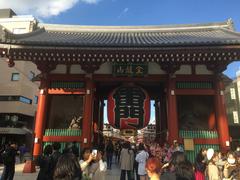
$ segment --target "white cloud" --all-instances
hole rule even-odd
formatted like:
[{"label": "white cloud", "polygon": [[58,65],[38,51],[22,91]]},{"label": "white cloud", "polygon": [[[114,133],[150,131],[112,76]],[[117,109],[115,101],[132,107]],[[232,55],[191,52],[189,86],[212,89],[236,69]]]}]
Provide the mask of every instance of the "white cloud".
[{"label": "white cloud", "polygon": [[42,18],[50,17],[59,15],[59,14],[68,10],[75,6],[78,2],[81,2],[91,4],[95,4],[99,2],[101,0],[22,0],[18,2],[16,1],[18,0],[0,0],[0,7],[3,8],[10,8],[14,10],[17,14],[29,14]]},{"label": "white cloud", "polygon": [[128,9],[127,7],[123,9],[119,15],[118,18],[120,18],[129,11],[129,7]]}]

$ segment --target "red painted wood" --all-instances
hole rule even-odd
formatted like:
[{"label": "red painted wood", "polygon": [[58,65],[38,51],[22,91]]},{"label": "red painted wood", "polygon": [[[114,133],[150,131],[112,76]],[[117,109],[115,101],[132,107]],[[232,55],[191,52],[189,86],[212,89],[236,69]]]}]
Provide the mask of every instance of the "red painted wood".
[{"label": "red painted wood", "polygon": [[43,136],[43,142],[71,142],[75,141],[78,142],[82,142],[82,137],[80,136]]},{"label": "red painted wood", "polygon": [[205,81],[209,82],[210,81],[214,81],[214,76],[212,75],[176,75],[176,81],[191,81],[195,82],[194,81],[196,82],[201,81]]},{"label": "red painted wood", "polygon": [[227,146],[226,145],[226,141],[230,141],[229,131],[227,117],[225,103],[224,95],[220,93],[224,91],[224,87],[223,83],[220,79],[216,78],[216,88],[215,103],[216,117],[218,134],[219,136],[219,142],[221,150],[225,152],[229,150],[231,148]]},{"label": "red painted wood", "polygon": [[168,76],[163,74],[161,75],[148,75],[145,77],[144,78],[140,77],[115,77],[112,75],[100,74],[96,74],[98,75],[93,75],[93,79],[96,81],[109,82],[113,81],[122,82],[122,81],[127,82],[139,82],[137,81],[144,82],[149,82],[162,81],[166,81],[167,77]]},{"label": "red painted wood", "polygon": [[[175,89],[175,79],[170,77],[169,76],[168,82],[167,99],[167,104],[168,122],[168,140],[169,144],[173,144],[174,139],[175,140],[178,140],[178,136],[179,132],[178,127],[177,108],[176,100]],[[175,94],[172,94],[173,93]]]},{"label": "red painted wood", "polygon": [[[47,94],[45,93],[42,94],[39,94],[38,101],[37,113],[36,117],[35,128],[35,138],[39,139],[38,140],[38,142],[34,142],[33,156],[37,156],[41,155],[42,144],[43,134],[43,130],[46,119],[46,112]],[[41,93],[41,89],[40,92]]]},{"label": "red painted wood", "polygon": [[215,90],[211,89],[176,89],[176,95],[215,95]]},{"label": "red painted wood", "polygon": [[72,94],[80,94],[84,95],[86,93],[85,89],[72,89],[60,88],[56,89],[52,88],[50,89],[48,89],[48,94],[63,94],[61,95],[67,94],[65,95]]},{"label": "red painted wood", "polygon": [[208,126],[209,130],[216,130],[216,120],[215,113],[213,112],[209,115],[208,122]]},{"label": "red painted wood", "polygon": [[[197,138],[199,139],[192,139],[194,140],[194,144],[212,144],[219,145],[219,139],[215,138],[211,139]],[[182,145],[184,142],[183,138],[179,138],[178,142],[179,141]]]},{"label": "red painted wood", "polygon": [[[85,147],[91,147],[92,135],[92,127],[93,115],[93,111],[94,93],[94,84],[92,80],[88,78],[86,80],[86,92],[84,104],[83,124],[81,125],[83,126],[82,131],[82,136],[83,142],[82,146]],[[88,140],[86,141],[88,142],[84,143],[84,139]],[[89,90],[89,95],[88,93]]]},{"label": "red painted wood", "polygon": [[49,76],[49,80],[52,81],[85,81],[85,74],[50,74]]}]

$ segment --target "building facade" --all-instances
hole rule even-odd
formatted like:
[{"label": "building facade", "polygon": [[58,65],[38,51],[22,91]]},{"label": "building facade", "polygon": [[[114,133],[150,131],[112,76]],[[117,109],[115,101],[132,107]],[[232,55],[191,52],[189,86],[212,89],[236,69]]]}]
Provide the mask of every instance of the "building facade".
[{"label": "building facade", "polygon": [[[31,62],[22,61],[16,62],[14,68],[5,68],[9,60],[5,57],[1,57],[0,64],[0,138],[0,143],[2,144],[14,141],[18,143],[19,145],[24,143],[27,144],[28,148],[32,148],[33,138],[33,130],[38,98],[38,92],[39,82],[33,82],[33,78],[40,73],[35,64]],[[10,32],[14,34],[19,34],[32,32],[37,23],[36,19],[31,16],[18,16],[10,9],[2,9],[0,12],[0,24],[1,32]]]},{"label": "building facade", "polygon": [[[54,142],[68,142],[77,141],[83,147],[91,147],[93,142],[98,142],[99,137],[96,133],[103,130],[103,116],[104,102],[115,88],[122,87],[118,94],[113,94],[118,107],[110,110],[117,119],[114,123],[137,127],[142,122],[140,116],[144,115],[145,97],[155,102],[156,122],[156,134],[160,141],[168,141],[171,145],[175,139],[182,143],[184,138],[192,138],[196,147],[213,147],[225,151],[229,149],[230,140],[226,110],[224,101],[224,88],[221,74],[231,62],[240,59],[240,35],[233,30],[233,23],[229,20],[228,22],[191,25],[161,26],[85,26],[40,24],[35,31],[26,35],[13,35],[7,32],[2,33],[0,44],[0,54],[3,58],[7,58],[9,66],[13,67],[18,61],[33,62],[41,72],[39,76],[40,84],[39,100],[36,118],[34,146],[34,156],[41,155],[43,143]],[[118,98],[122,98],[121,105],[118,101]],[[138,103],[133,105],[131,99]],[[128,90],[133,89],[134,93]],[[128,121],[130,116],[132,120]]]},{"label": "building facade", "polygon": [[226,84],[225,92],[225,96],[226,104],[227,109],[226,109],[229,122],[230,135],[231,135],[233,143],[233,147],[237,147],[235,146],[238,145],[240,141],[240,136],[239,138],[240,132],[240,119],[239,121],[240,115],[240,72],[239,69],[236,73],[236,78],[233,80],[230,79]]}]

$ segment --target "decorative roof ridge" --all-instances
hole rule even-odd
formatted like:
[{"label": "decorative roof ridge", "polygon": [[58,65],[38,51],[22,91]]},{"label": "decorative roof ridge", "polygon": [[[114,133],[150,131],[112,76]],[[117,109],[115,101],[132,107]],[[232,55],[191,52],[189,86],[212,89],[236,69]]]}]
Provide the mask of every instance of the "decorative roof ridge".
[{"label": "decorative roof ridge", "polygon": [[10,38],[12,39],[16,39],[17,40],[18,39],[30,37],[35,35],[40,34],[44,32],[46,32],[45,28],[41,28],[34,30],[34,31],[22,34],[16,34],[10,33]]},{"label": "decorative roof ridge", "polygon": [[228,19],[226,22],[199,24],[201,23],[195,24],[189,24],[169,25],[158,25],[138,26],[92,26],[76,25],[72,25],[52,24],[48,24],[40,23],[39,26],[41,28],[45,28],[47,32],[48,31],[53,32],[67,32],[71,33],[78,32],[150,32],[154,32],[179,31],[201,30],[217,29],[221,28],[228,29],[234,31],[233,22],[231,19]]}]

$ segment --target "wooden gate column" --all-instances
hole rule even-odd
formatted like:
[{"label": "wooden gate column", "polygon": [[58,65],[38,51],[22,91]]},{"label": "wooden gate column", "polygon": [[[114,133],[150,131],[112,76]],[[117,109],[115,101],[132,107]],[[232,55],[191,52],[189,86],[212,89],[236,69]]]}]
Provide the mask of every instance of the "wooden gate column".
[{"label": "wooden gate column", "polygon": [[226,110],[224,96],[224,85],[222,81],[219,76],[216,76],[215,87],[216,92],[215,97],[215,109],[216,113],[217,127],[219,139],[220,149],[225,152],[227,152],[229,149],[230,141],[228,124]]},{"label": "wooden gate column", "polygon": [[178,126],[177,109],[177,105],[175,91],[175,78],[171,78],[170,75],[168,80],[167,97],[167,107],[168,125],[168,143],[172,145],[174,140],[178,140],[178,133],[179,131]]},{"label": "wooden gate column", "polygon": [[47,89],[46,82],[47,81],[43,80],[41,82],[40,90],[38,98],[38,104],[36,117],[35,128],[35,134],[34,143],[33,156],[36,157],[40,155],[41,155],[42,151],[42,147],[43,137],[44,127],[46,123],[46,118],[47,100]]},{"label": "wooden gate column", "polygon": [[170,63],[168,64],[160,64],[161,68],[166,71],[167,75],[168,73],[167,87],[166,85],[167,93],[166,91],[167,101],[167,124],[168,128],[167,139],[169,144],[173,144],[173,140],[178,140],[179,129],[178,128],[177,106],[175,90],[176,90],[176,83],[175,72],[180,69],[180,64],[176,64]]},{"label": "wooden gate column", "polygon": [[86,93],[84,103],[84,113],[82,127],[82,136],[83,144],[82,142],[83,147],[91,147],[92,139],[93,132],[92,132],[93,114],[94,95],[95,88],[94,83],[91,78],[86,78]]}]

